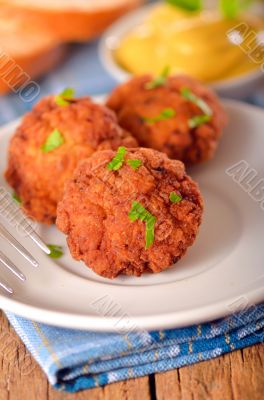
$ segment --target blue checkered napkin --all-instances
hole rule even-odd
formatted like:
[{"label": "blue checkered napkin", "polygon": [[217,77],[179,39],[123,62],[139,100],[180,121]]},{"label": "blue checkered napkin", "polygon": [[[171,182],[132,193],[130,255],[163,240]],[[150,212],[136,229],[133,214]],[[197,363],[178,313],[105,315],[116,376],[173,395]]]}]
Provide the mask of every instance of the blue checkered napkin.
[{"label": "blue checkered napkin", "polygon": [[100,386],[127,379],[164,371],[216,357],[228,352],[255,344],[264,342],[264,303],[249,309],[248,310],[214,322],[186,328],[152,332],[144,332],[123,334],[113,333],[102,333],[78,331],[53,327],[30,321],[6,312],[10,322],[27,347],[46,373],[51,384],[57,389],[72,392]]}]

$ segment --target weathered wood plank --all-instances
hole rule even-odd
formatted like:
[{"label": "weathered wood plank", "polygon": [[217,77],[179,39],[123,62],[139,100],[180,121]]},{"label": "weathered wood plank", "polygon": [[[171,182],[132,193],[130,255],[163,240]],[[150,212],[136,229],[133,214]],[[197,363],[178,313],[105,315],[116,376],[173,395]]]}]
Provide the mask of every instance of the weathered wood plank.
[{"label": "weathered wood plank", "polygon": [[2,313],[0,315],[0,395],[0,400],[37,399],[46,399],[48,384],[45,376],[35,361],[30,355],[23,344],[9,325]]},{"label": "weathered wood plank", "polygon": [[108,385],[104,389],[104,400],[115,400],[113,399],[122,400],[150,400],[151,398],[150,396],[149,381],[148,377],[142,377],[144,378],[133,379],[115,384]]},{"label": "weathered wood plank", "polygon": [[[137,379],[132,379],[128,381],[108,385],[104,388],[98,388],[87,391],[85,391],[74,394],[74,400],[111,400],[115,399],[122,400],[150,400],[149,384],[148,377]],[[62,393],[54,390],[53,388],[49,387],[48,400],[73,400],[73,394]]]},{"label": "weathered wood plank", "polygon": [[206,400],[210,399],[215,400],[221,399],[234,400],[263,400],[264,396],[264,376],[263,372],[264,358],[264,346],[262,344],[226,355],[222,357],[165,373],[161,374],[156,374],[155,378],[156,382],[156,394],[157,400]]},{"label": "weathered wood plank", "polygon": [[48,395],[48,396],[44,398],[38,400],[88,400],[86,399],[93,400],[104,400],[104,396],[103,389],[101,388],[94,389],[87,391],[83,391],[75,394],[71,394],[54,390],[51,386],[49,386]]},{"label": "weathered wood plank", "polygon": [[48,383],[45,375],[17,336],[14,331],[10,326],[5,316],[0,311],[0,400],[73,400],[86,400],[84,399],[95,400],[117,399],[124,400],[150,400],[149,390],[148,377],[109,385],[105,388],[97,388],[92,390],[80,392],[74,395],[54,390]]},{"label": "weathered wood plank", "polygon": [[231,367],[231,378],[233,394],[235,400],[245,399],[246,400],[264,400],[264,344],[259,345],[255,346],[228,355],[229,360]]},{"label": "weathered wood plank", "polygon": [[229,400],[263,400],[264,396],[264,345],[259,345],[229,354],[211,361],[204,362],[165,373],[155,375],[156,393],[151,393],[148,376],[110,385],[103,388],[99,388],[74,394],[62,393],[54,390],[48,383],[45,375],[35,361],[30,355],[23,344],[9,325],[4,315],[0,312],[0,400],[88,400],[151,400],[155,398],[159,400],[217,400],[222,399]]},{"label": "weathered wood plank", "polygon": [[[94,400],[111,400],[115,399],[122,400],[151,400],[149,389],[149,384],[148,377],[137,379],[132,379],[128,381],[108,385],[104,388],[98,388],[73,394],[61,393],[49,387],[48,400],[74,400],[87,400],[85,399]],[[46,397],[42,399],[46,400]]]}]

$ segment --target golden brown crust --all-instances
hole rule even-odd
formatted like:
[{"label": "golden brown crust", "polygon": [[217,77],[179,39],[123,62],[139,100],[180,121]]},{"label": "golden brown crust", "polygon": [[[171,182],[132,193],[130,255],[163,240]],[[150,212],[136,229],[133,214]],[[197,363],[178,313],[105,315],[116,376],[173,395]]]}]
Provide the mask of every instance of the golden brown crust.
[{"label": "golden brown crust", "polygon": [[[179,161],[171,160],[165,155],[154,150],[141,148],[127,150],[126,159],[141,159],[142,165],[135,171],[126,163],[117,171],[109,171],[106,166],[116,153],[110,150],[97,152],[87,159],[80,163],[72,178],[66,185],[63,199],[58,205],[57,227],[68,236],[68,243],[72,256],[78,260],[82,260],[98,274],[108,278],[113,278],[120,274],[140,276],[143,272],[161,272],[180,259],[194,242],[201,220],[203,208],[203,202],[197,185],[186,175],[184,165]],[[155,239],[153,245],[145,250],[145,223],[138,221],[133,222],[129,220],[128,215],[133,201],[138,201],[151,213],[157,218],[155,226]],[[169,196],[173,190],[182,196],[182,201],[176,204],[170,201]]]},{"label": "golden brown crust", "polygon": [[[55,102],[53,95],[40,101],[23,119],[10,143],[8,166],[6,173],[6,179],[21,199],[25,210],[30,216],[40,222],[51,223],[55,222],[57,202],[61,200],[65,181],[71,177],[75,168],[80,160],[89,156],[98,149],[116,149],[119,145],[136,146],[137,142],[117,125],[116,118],[112,111],[103,106],[94,103],[88,98],[75,99],[71,104],[65,107],[58,106]],[[41,147],[54,129],[58,129],[64,138],[64,144],[49,153],[43,153]]]},{"label": "golden brown crust", "polygon": [[[208,160],[213,157],[219,141],[223,129],[227,121],[226,115],[215,94],[210,90],[195,80],[186,76],[173,76],[168,79],[166,84],[155,89],[149,90],[145,90],[145,84],[153,78],[149,75],[133,78],[128,82],[116,88],[110,96],[107,102],[107,106],[114,110],[117,114],[120,125],[132,133],[138,140],[141,146],[153,148],[166,153],[169,157],[181,160],[187,164],[195,164]],[[200,126],[194,129],[190,129],[188,125],[188,120],[194,116],[201,115],[201,110],[195,105],[182,97],[180,91],[183,87],[187,87],[199,97],[203,99],[213,111],[213,116],[211,121]],[[166,108],[173,108],[175,111],[175,116],[169,119],[151,124],[144,122],[144,117],[154,117],[160,114],[160,112]]]}]

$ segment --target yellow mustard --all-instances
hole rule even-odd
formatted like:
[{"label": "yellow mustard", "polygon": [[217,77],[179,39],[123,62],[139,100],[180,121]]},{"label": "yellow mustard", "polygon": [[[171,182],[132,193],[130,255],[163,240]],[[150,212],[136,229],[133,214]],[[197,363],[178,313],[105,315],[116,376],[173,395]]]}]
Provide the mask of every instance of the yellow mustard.
[{"label": "yellow mustard", "polygon": [[[217,81],[238,76],[257,69],[259,65],[250,58],[244,49],[231,41],[227,34],[246,19],[225,19],[217,12],[208,10],[197,13],[191,13],[172,6],[163,4],[155,7],[143,23],[123,38],[115,53],[117,61],[123,68],[136,75],[147,73],[159,74],[165,66],[170,66],[172,73],[184,73],[195,77],[205,82]],[[249,31],[256,32],[258,28],[252,22],[247,21]],[[253,33],[251,47],[256,42]]]}]

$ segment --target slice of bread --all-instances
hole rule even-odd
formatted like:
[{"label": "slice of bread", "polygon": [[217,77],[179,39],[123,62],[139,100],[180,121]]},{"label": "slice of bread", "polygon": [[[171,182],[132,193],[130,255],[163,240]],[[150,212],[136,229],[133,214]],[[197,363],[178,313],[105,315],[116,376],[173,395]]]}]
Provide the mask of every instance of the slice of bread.
[{"label": "slice of bread", "polygon": [[66,53],[67,47],[64,43],[70,41],[83,41],[94,37],[101,33],[105,28],[121,15],[142,3],[145,0],[0,0],[0,95],[12,90],[17,94],[20,87],[26,82],[37,78],[56,66]]},{"label": "slice of bread", "polygon": [[37,23],[34,17],[27,13],[19,12],[13,8],[1,5],[0,8],[0,95],[12,90],[17,93],[19,89],[27,82],[31,81],[43,74],[56,65],[66,53],[66,45],[61,45],[57,38],[46,28],[45,24]]},{"label": "slice of bread", "polygon": [[37,20],[41,25],[44,24],[54,36],[63,41],[83,41],[97,36],[109,25],[116,19],[125,13],[143,3],[145,0],[0,0],[0,4],[7,4],[17,10],[25,11]]}]

